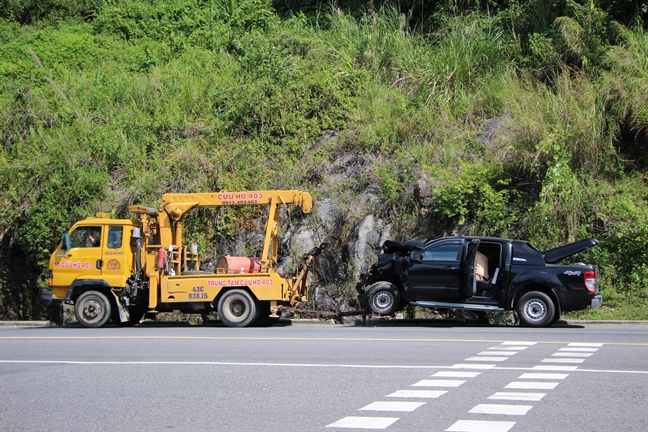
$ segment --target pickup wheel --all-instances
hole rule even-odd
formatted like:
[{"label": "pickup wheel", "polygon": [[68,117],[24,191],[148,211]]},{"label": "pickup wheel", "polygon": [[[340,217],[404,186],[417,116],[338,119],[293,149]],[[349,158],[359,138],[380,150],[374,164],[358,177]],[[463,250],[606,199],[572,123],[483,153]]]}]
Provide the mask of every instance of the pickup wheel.
[{"label": "pickup wheel", "polygon": [[85,327],[89,327],[93,328],[102,327],[111,317],[111,305],[107,297],[99,291],[86,291],[79,296],[75,302],[75,314],[77,321]]},{"label": "pickup wheel", "polygon": [[556,312],[555,305],[549,296],[542,292],[534,291],[523,295],[518,303],[517,310],[520,321],[522,325],[533,327],[544,327],[553,323]]},{"label": "pickup wheel", "polygon": [[370,312],[382,315],[389,315],[397,311],[400,304],[400,294],[397,288],[393,284],[386,282],[379,282],[369,287],[366,292],[367,306]]},{"label": "pickup wheel", "polygon": [[238,289],[234,289],[223,294],[218,303],[218,312],[221,320],[227,327],[244,327],[250,325],[256,321],[259,312],[256,300],[246,291]]}]

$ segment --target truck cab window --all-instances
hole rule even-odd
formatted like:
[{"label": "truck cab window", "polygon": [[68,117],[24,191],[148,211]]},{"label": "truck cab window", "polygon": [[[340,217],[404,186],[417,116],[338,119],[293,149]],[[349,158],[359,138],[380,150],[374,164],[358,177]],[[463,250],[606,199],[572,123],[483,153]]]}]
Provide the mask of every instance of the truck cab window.
[{"label": "truck cab window", "polygon": [[114,249],[121,248],[122,244],[122,240],[123,228],[122,226],[110,226],[108,229],[108,236],[107,247],[110,249]]},{"label": "truck cab window", "polygon": [[82,227],[77,227],[74,231],[70,233],[71,244],[71,248],[78,248],[95,247],[100,246],[101,234],[101,226],[84,226]]},{"label": "truck cab window", "polygon": [[422,261],[457,261],[461,247],[461,243],[446,243],[439,245],[435,245],[429,248],[422,252]]}]

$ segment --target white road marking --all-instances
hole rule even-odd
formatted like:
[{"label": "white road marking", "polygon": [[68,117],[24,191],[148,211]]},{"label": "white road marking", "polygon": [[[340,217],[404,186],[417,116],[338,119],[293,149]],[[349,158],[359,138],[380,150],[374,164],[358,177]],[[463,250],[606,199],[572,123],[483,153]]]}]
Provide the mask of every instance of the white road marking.
[{"label": "white road marking", "polygon": [[478,355],[487,355],[485,356],[492,355],[500,355],[509,356],[517,354],[517,351],[483,351],[477,354]]},{"label": "white road marking", "polygon": [[531,367],[531,370],[558,371],[574,371],[579,367],[575,366],[567,366],[547,365],[539,365]]},{"label": "white road marking", "polygon": [[583,363],[584,359],[561,358],[560,358],[549,358],[541,360],[541,362],[546,363]]},{"label": "white road marking", "polygon": [[525,350],[529,347],[525,346],[496,346],[488,348],[488,350],[503,350],[520,351]]},{"label": "white road marking", "polygon": [[391,394],[387,395],[387,397],[392,397],[415,398],[437,398],[447,393],[447,390],[399,390]]},{"label": "white road marking", "polygon": [[154,365],[169,366],[222,366],[245,367],[285,367],[292,368],[296,367],[309,368],[340,368],[363,369],[405,369],[418,370],[441,369],[471,369],[500,371],[504,370],[527,371],[559,371],[593,373],[630,374],[647,375],[648,371],[627,370],[583,369],[578,369],[578,366],[538,365],[531,367],[513,367],[497,366],[493,364],[482,364],[478,363],[470,364],[440,365],[430,366],[408,365],[367,365],[296,363],[263,363],[239,362],[193,361],[76,361],[54,360],[0,360],[0,364],[50,364],[96,366],[113,366],[134,365],[149,366]]},{"label": "white road marking", "polygon": [[524,393],[516,392],[496,392],[496,393],[488,397],[488,399],[495,400],[505,400],[528,401],[540,401],[547,393],[530,393],[522,392]]},{"label": "white road marking", "polygon": [[485,421],[463,420],[459,420],[446,430],[448,432],[506,432],[512,428],[515,424],[515,422],[496,421]]},{"label": "white road marking", "polygon": [[571,347],[573,348],[568,347],[566,348],[560,348],[559,351],[579,352],[595,352],[599,349],[597,348],[585,348]]},{"label": "white road marking", "polygon": [[558,352],[553,354],[552,353],[552,357],[580,357],[587,358],[593,355],[592,353],[584,353],[564,352]]},{"label": "white road marking", "polygon": [[480,372],[471,372],[439,371],[441,372],[437,372],[434,374],[430,376],[432,377],[436,377],[457,378],[473,378],[482,373]]},{"label": "white road marking", "polygon": [[526,415],[527,413],[533,406],[529,405],[515,405],[493,404],[479,404],[470,410],[469,413],[480,414],[490,414],[513,415]]},{"label": "white road marking", "polygon": [[435,387],[458,387],[462,384],[466,382],[466,380],[422,380],[412,385],[412,386]]},{"label": "white road marking", "polygon": [[544,382],[512,382],[505,386],[505,389],[525,389],[544,390],[548,390],[553,389],[560,383]]},{"label": "white road marking", "polygon": [[497,365],[493,364],[457,364],[450,366],[450,368],[455,369],[491,369],[495,367]]},{"label": "white road marking", "polygon": [[604,345],[603,343],[570,343],[569,342],[568,347],[600,347]]},{"label": "white road marking", "polygon": [[506,341],[500,344],[503,345],[513,345],[528,346],[532,346],[538,343],[536,342],[532,342],[512,341]]},{"label": "white road marking", "polygon": [[508,357],[489,357],[483,356],[485,357],[470,357],[463,360],[466,361],[494,361],[498,362],[500,361],[504,361],[508,359]]},{"label": "white road marking", "polygon": [[355,417],[349,416],[328,425],[325,427],[346,428],[369,429],[384,429],[388,427],[398,420],[400,418],[376,417]]},{"label": "white road marking", "polygon": [[569,374],[563,374],[541,373],[524,373],[518,378],[521,379],[562,379],[566,378]]},{"label": "white road marking", "polygon": [[364,407],[359,409],[365,411],[379,411],[402,412],[411,412],[418,408],[427,402],[412,402],[390,401],[377,401],[379,402],[374,402]]}]

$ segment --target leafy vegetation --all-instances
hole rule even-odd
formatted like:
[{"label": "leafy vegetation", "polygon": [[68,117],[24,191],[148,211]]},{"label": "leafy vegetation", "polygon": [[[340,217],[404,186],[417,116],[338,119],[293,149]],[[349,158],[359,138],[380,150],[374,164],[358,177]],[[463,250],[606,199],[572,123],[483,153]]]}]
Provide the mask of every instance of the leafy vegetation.
[{"label": "leafy vegetation", "polygon": [[[601,0],[459,1],[400,2],[400,6],[355,1],[333,5],[294,0],[272,4],[269,0],[0,0],[0,315],[5,318],[36,318],[46,313],[37,301],[50,250],[73,221],[102,210],[126,217],[129,204],[155,205],[164,192],[286,188],[300,188],[347,203],[370,188],[380,194],[379,216],[396,222],[396,235],[463,233],[527,238],[542,249],[585,237],[596,237],[601,243],[582,259],[600,265],[606,309],[587,312],[586,317],[646,318],[648,299],[648,40],[644,21],[648,12],[644,3]],[[215,226],[212,213],[203,212],[188,220],[187,229],[205,249],[236,233],[246,212],[226,212]],[[326,168],[347,160],[344,182],[327,181]],[[422,177],[431,179],[431,199],[421,199],[415,186]],[[339,131],[339,138],[321,146],[315,143],[329,131]]]}]

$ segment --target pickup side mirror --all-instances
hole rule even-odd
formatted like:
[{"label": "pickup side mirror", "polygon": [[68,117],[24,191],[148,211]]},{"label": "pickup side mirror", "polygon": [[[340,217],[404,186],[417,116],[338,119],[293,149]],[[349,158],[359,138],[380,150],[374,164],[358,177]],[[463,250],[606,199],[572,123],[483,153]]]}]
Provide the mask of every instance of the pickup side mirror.
[{"label": "pickup side mirror", "polygon": [[412,262],[419,263],[422,261],[422,255],[421,251],[412,251],[410,254],[410,259]]},{"label": "pickup side mirror", "polygon": [[62,246],[63,250],[67,253],[70,250],[71,246],[71,241],[69,232],[67,232],[62,235]]}]

